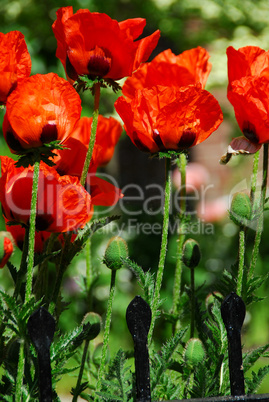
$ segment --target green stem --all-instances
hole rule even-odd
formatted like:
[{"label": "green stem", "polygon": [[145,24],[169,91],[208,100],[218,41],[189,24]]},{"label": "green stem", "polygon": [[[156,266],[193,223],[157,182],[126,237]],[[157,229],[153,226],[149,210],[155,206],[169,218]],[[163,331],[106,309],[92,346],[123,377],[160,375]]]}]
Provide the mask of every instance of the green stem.
[{"label": "green stem", "polygon": [[56,306],[63,278],[65,272],[69,262],[66,259],[70,245],[71,242],[72,232],[67,235],[67,236],[65,240],[64,246],[62,250],[60,262],[57,273],[56,278],[55,284],[50,303],[49,310],[49,311],[52,315]]},{"label": "green stem", "polygon": [[195,268],[191,267],[193,268],[190,268],[191,272],[191,319],[190,334],[190,338],[193,338],[194,336],[195,318]]},{"label": "green stem", "polygon": [[[41,264],[40,263],[37,275],[37,276],[34,287],[34,291],[37,300],[40,300],[42,297],[47,295],[48,285],[48,260],[46,257]],[[51,233],[50,237],[46,243],[46,248],[44,252],[46,256],[49,256],[53,249],[54,244],[56,239],[57,239],[58,235],[57,233]]]},{"label": "green stem", "polygon": [[18,366],[16,382],[15,393],[15,402],[21,402],[22,398],[21,399],[22,393],[23,382],[24,372],[24,342],[22,341],[20,345],[19,354]]},{"label": "green stem", "polygon": [[244,266],[245,246],[245,228],[240,228],[239,235],[239,256],[238,269],[237,288],[236,292],[239,297],[243,296],[242,295],[242,289],[244,270]]},{"label": "green stem", "polygon": [[100,369],[99,367],[98,379],[96,387],[96,391],[100,391],[101,381],[103,377],[104,373],[105,364],[109,339],[110,326],[111,322],[112,312],[112,307],[115,293],[115,289],[116,271],[112,269],[111,273],[111,277],[110,292],[108,302],[106,317],[105,324],[102,349],[101,356]]},{"label": "green stem", "polygon": [[186,210],[186,171],[187,161],[186,154],[182,153],[177,161],[177,163],[181,176],[181,185],[179,194],[180,196],[180,202],[179,225],[179,234],[177,247],[175,276],[173,294],[173,313],[176,314],[178,310],[178,304],[180,297],[181,287],[182,271],[183,267],[182,260],[182,250],[185,238],[184,231],[185,220]]},{"label": "green stem", "polygon": [[253,276],[258,256],[259,252],[259,248],[263,229],[264,207],[266,192],[268,173],[268,144],[263,144],[263,178],[262,182],[260,199],[259,206],[259,214],[256,232],[252,254],[248,276],[248,280],[251,280]]},{"label": "green stem", "polygon": [[85,186],[87,176],[92,156],[95,143],[97,128],[99,111],[100,91],[100,83],[96,83],[95,85],[94,83],[94,107],[92,123],[91,130],[91,134],[88,149],[85,160],[81,176],[80,181],[83,186]]},{"label": "green stem", "polygon": [[27,265],[28,245],[28,241],[26,240],[25,239],[29,239],[29,227],[26,227],[25,232],[25,238],[24,238],[22,255],[21,258],[21,262],[15,287],[13,297],[17,299],[17,298],[20,293],[21,289],[21,285],[24,277],[27,270]]},{"label": "green stem", "polygon": [[254,156],[253,165],[253,167],[251,179],[251,187],[250,198],[253,206],[255,194],[256,193],[257,179],[259,165],[259,161],[260,151],[257,151]]},{"label": "green stem", "polygon": [[91,246],[91,237],[89,237],[86,242],[85,248],[86,256],[86,280],[87,298],[89,310],[91,310],[92,302],[92,294],[91,289],[92,291],[92,286],[94,278],[93,267],[92,263]]},{"label": "green stem", "polygon": [[91,239],[90,236],[87,240],[85,247],[86,255],[86,286],[88,293],[90,289],[92,284],[93,278],[92,264],[91,255]]},{"label": "green stem", "polygon": [[79,396],[80,392],[80,387],[82,379],[84,369],[87,355],[87,353],[89,345],[90,340],[86,340],[85,343],[82,357],[79,374],[78,377],[76,387],[74,391],[74,395],[72,399],[72,402],[76,402]]},{"label": "green stem", "polygon": [[37,200],[38,187],[39,175],[39,170],[40,162],[36,161],[34,165],[32,192],[31,206],[30,219],[28,255],[27,260],[27,272],[26,285],[25,302],[28,302],[30,300],[32,291],[33,271],[34,265],[34,257],[35,235],[35,224],[36,220]]},{"label": "green stem", "polygon": [[167,244],[169,224],[169,211],[170,207],[171,187],[171,172],[170,170],[171,162],[169,158],[165,158],[165,196],[164,205],[163,224],[161,245],[159,261],[155,287],[153,300],[151,308],[152,308],[152,319],[148,335],[148,344],[150,345],[152,338],[157,312],[160,296],[160,291],[162,283],[163,274],[166,254],[167,250]]}]

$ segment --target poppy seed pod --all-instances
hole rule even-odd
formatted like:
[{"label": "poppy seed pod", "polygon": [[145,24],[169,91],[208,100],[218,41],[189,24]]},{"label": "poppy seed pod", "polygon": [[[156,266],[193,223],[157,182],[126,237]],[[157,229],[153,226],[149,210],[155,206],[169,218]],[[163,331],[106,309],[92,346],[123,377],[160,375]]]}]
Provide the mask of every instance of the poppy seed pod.
[{"label": "poppy seed pod", "polygon": [[11,234],[7,232],[0,232],[0,268],[3,268],[6,264],[13,252],[14,247],[13,244],[13,240]]},{"label": "poppy seed pod", "polygon": [[195,268],[199,263],[201,258],[201,254],[199,244],[193,239],[189,239],[184,243],[183,247],[183,251],[182,258],[184,264],[189,268]]},{"label": "poppy seed pod", "polygon": [[109,240],[105,253],[103,262],[106,266],[112,270],[118,270],[122,265],[122,258],[127,258],[128,256],[128,248],[126,242],[121,237],[117,236],[112,238]]},{"label": "poppy seed pod", "polygon": [[195,367],[196,366],[204,360],[205,356],[205,352],[204,347],[200,339],[196,338],[193,338],[188,341],[184,351],[184,359],[187,364],[191,367]]},{"label": "poppy seed pod", "polygon": [[242,192],[239,192],[234,195],[231,203],[230,214],[230,218],[236,225],[241,226],[246,226],[251,218],[251,210],[252,212],[251,202],[249,197],[246,193]]}]

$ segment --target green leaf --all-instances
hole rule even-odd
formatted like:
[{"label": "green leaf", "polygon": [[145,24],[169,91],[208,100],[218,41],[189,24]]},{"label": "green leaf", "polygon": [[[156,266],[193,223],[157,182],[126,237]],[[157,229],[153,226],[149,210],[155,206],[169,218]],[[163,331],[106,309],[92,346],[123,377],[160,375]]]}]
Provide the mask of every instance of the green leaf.
[{"label": "green leaf", "polygon": [[[142,289],[144,294],[144,298],[147,303],[151,306],[153,301],[154,293],[155,279],[155,275],[150,273],[150,271],[144,272],[142,268],[137,264],[133,261],[128,258],[126,258],[121,260],[131,269],[136,276],[138,280],[138,282]],[[159,305],[162,304],[160,300]]]}]

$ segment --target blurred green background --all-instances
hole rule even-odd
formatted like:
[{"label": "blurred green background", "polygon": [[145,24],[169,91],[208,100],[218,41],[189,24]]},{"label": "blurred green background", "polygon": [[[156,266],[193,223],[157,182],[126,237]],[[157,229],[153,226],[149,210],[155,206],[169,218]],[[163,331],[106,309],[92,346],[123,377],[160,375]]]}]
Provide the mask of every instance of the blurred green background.
[{"label": "blurred green background", "polygon": [[[144,0],[79,0],[75,1],[35,0],[0,0],[0,30],[5,33],[14,30],[19,30],[24,34],[32,60],[32,74],[40,73],[55,72],[64,77],[64,71],[61,64],[55,57],[56,43],[51,26],[56,17],[56,10],[60,7],[73,5],[74,12],[81,8],[87,8],[91,11],[103,12],[120,21],[128,18],[141,17],[147,18],[147,24],[143,34],[148,35],[157,29],[161,29],[161,39],[151,57],[170,47],[175,54],[199,45],[205,47],[211,55],[210,61],[213,65],[206,88],[214,94],[220,102],[224,115],[225,122],[222,131],[215,141],[223,144],[223,154],[231,137],[240,135],[234,118],[233,111],[226,98],[227,75],[226,58],[226,48],[231,45],[236,48],[248,45],[256,45],[265,49],[269,49],[269,0]],[[196,286],[204,284],[199,296],[204,299],[212,291],[224,268],[228,269],[237,257],[236,253],[238,240],[237,228],[229,220],[227,215],[212,223],[213,232],[206,235],[200,227],[193,236],[201,244],[202,258],[200,266],[196,272]],[[112,161],[103,171],[114,176],[121,189],[129,183],[136,183],[145,189],[151,183],[163,184],[163,162],[152,160],[134,148],[128,137],[124,133]],[[118,274],[110,346],[112,356],[120,346],[125,349],[132,348],[131,338],[128,333],[125,321],[125,312],[128,304],[139,291],[135,278],[128,269],[121,269]],[[70,302],[69,309],[63,313],[61,324],[63,330],[72,329],[81,321],[88,308],[84,296],[80,291],[79,283],[85,271],[85,260],[82,254],[69,269],[65,279],[64,292],[66,301]],[[155,270],[158,262],[160,241],[160,235],[147,235],[127,229],[129,216],[123,213],[119,225],[125,225],[125,229],[120,233],[128,242],[130,257],[146,269]],[[269,318],[267,300],[269,282],[265,282],[259,293],[266,299],[255,305],[248,311],[243,340],[245,350],[269,342]],[[95,234],[92,241],[92,250],[95,269],[100,272],[94,294],[93,309],[104,317],[111,273],[104,266],[101,260],[107,241],[117,229],[112,224],[105,234]],[[210,171],[211,177],[218,174],[219,169],[223,169],[225,180],[215,187],[214,197],[227,195],[236,184],[245,179],[252,165],[252,157],[238,157],[227,167],[216,166],[216,171]],[[162,295],[165,299],[164,309],[168,311],[171,306],[176,243],[177,235],[171,235],[169,245]],[[257,266],[257,274],[264,273],[269,265],[269,253],[267,240],[269,235],[269,220],[266,218],[260,256]],[[113,104],[118,95],[105,90],[102,94],[100,110],[103,115],[115,115]],[[160,345],[170,334],[170,325],[157,325],[157,338]],[[140,222],[161,222],[162,218],[161,214],[152,215],[143,214],[133,216]],[[197,157],[202,164],[207,159],[207,141],[202,152],[196,151],[190,154],[190,160],[195,162]],[[91,115],[92,98],[90,94],[83,94],[83,115]],[[12,285],[7,270],[1,270],[0,287],[5,288]],[[125,207],[134,212],[140,210],[141,205],[126,200]],[[9,154],[1,135],[0,140],[0,154]],[[259,392],[269,392],[269,386],[265,380]],[[189,273],[186,268],[184,272],[184,283],[189,283]],[[111,213],[122,213],[121,209],[116,207]],[[249,245],[254,235],[250,230]],[[151,207],[159,209],[158,202]],[[1,120],[5,111],[0,110]],[[12,259],[19,258],[19,251]]]}]

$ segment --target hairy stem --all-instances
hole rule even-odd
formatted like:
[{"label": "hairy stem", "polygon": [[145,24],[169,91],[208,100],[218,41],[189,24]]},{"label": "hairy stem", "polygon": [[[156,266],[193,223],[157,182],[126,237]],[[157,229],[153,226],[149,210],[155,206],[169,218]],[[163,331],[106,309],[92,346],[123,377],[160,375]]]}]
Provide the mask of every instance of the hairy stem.
[{"label": "hairy stem", "polygon": [[244,267],[245,247],[245,228],[241,227],[239,233],[239,257],[238,268],[237,287],[237,292],[236,290],[237,295],[241,297],[242,295],[242,288],[244,271]]},{"label": "hairy stem", "polygon": [[29,238],[28,247],[27,268],[26,289],[25,298],[25,302],[28,302],[30,300],[32,291],[33,271],[34,265],[34,257],[35,235],[36,212],[37,208],[37,195],[38,191],[39,171],[40,163],[38,160],[34,165],[33,179],[32,192],[31,204],[30,219]]},{"label": "hairy stem", "polygon": [[112,312],[112,307],[115,293],[115,289],[116,271],[112,270],[111,273],[111,277],[110,292],[108,302],[106,317],[104,330],[103,343],[101,355],[101,359],[99,371],[98,375],[98,379],[96,387],[96,391],[100,391],[101,381],[104,375],[105,364],[106,360],[108,344],[109,340],[109,335],[111,322]]},{"label": "hairy stem", "polygon": [[65,272],[69,263],[66,258],[70,245],[71,241],[72,233],[69,233],[66,238],[65,241],[64,246],[62,250],[60,262],[57,273],[56,278],[54,289],[51,298],[51,300],[49,308],[49,311],[52,315],[57,304],[57,301],[59,296],[61,285],[63,278]]},{"label": "hairy stem", "polygon": [[152,308],[152,319],[148,335],[148,344],[150,345],[152,338],[155,323],[156,319],[157,310],[160,297],[160,291],[162,283],[163,274],[166,254],[167,250],[167,245],[169,222],[169,211],[170,207],[171,187],[171,170],[170,172],[171,163],[170,159],[166,157],[165,164],[165,198],[164,203],[163,224],[161,245],[159,261],[157,274],[155,287],[153,300],[151,308]]},{"label": "hairy stem", "polygon": [[29,231],[29,227],[26,227],[25,232],[25,238],[23,244],[23,249],[21,259],[20,269],[19,270],[15,287],[13,297],[16,298],[17,298],[20,293],[21,289],[22,282],[27,271],[27,263],[28,247]]},{"label": "hairy stem", "polygon": [[195,268],[192,267],[190,268],[191,272],[191,319],[190,334],[190,338],[192,338],[194,337],[195,319]]},{"label": "hairy stem", "polygon": [[15,391],[15,402],[21,402],[22,398],[22,392],[24,373],[24,342],[22,341],[20,345],[19,354],[18,366],[16,382]]},{"label": "hairy stem", "polygon": [[100,83],[96,83],[95,85],[94,83],[94,107],[92,124],[91,129],[91,133],[90,140],[82,172],[81,176],[80,181],[83,186],[85,186],[87,176],[92,156],[95,143],[97,128],[99,111],[100,91]]},{"label": "hairy stem", "polygon": [[263,229],[264,209],[264,205],[265,201],[268,173],[268,144],[263,144],[263,177],[260,196],[259,209],[258,213],[259,213],[258,221],[252,254],[251,258],[250,267],[248,275],[248,280],[250,280],[253,276],[258,256],[259,252],[259,248]]},{"label": "hairy stem", "polygon": [[86,339],[85,343],[82,357],[81,362],[79,374],[77,380],[77,382],[76,387],[74,391],[74,395],[72,399],[72,402],[77,402],[80,392],[80,387],[82,379],[83,373],[87,355],[89,344],[90,341]]},{"label": "hairy stem", "polygon": [[260,151],[257,151],[254,156],[253,165],[252,175],[251,178],[251,188],[250,197],[252,204],[253,205],[255,194],[256,193],[257,179],[259,163]]},{"label": "hairy stem", "polygon": [[177,163],[181,176],[181,182],[179,196],[180,194],[180,203],[179,226],[179,234],[177,246],[176,263],[175,276],[173,294],[173,313],[176,314],[178,310],[178,304],[180,297],[181,284],[182,274],[182,250],[185,238],[184,230],[186,210],[186,169],[187,161],[186,154],[182,153],[177,161]]}]

